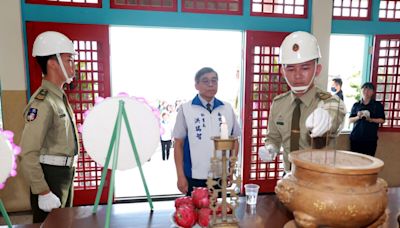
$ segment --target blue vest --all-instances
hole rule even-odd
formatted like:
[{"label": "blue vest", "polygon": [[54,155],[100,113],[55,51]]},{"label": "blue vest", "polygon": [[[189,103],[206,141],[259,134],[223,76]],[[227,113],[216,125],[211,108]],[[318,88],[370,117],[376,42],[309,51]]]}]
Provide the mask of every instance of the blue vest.
[{"label": "blue vest", "polygon": [[228,132],[232,132],[233,125],[235,116],[232,107],[227,103],[223,103],[215,98],[214,104],[214,108],[211,113],[203,106],[200,100],[196,97],[192,102],[188,102],[182,105],[183,112],[188,129],[187,136],[184,145],[184,171],[186,176],[197,179],[207,179],[210,169],[210,159],[214,150],[214,142],[211,137],[220,136],[220,126],[222,122],[221,117],[225,116],[228,127]]}]

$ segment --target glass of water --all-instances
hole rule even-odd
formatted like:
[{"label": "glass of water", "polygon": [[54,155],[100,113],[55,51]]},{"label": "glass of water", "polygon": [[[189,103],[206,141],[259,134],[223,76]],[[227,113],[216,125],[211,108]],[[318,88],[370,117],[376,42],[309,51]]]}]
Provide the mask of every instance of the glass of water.
[{"label": "glass of water", "polygon": [[255,184],[245,184],[245,190],[246,200],[247,204],[252,205],[256,205],[257,201],[257,197],[259,189],[259,185]]}]

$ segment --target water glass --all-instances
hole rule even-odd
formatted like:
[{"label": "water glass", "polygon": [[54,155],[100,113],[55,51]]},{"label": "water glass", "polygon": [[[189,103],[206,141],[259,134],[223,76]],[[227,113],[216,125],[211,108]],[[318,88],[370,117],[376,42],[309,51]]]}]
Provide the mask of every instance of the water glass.
[{"label": "water glass", "polygon": [[259,189],[259,185],[255,184],[245,184],[245,190],[246,200],[247,204],[252,205],[256,205],[257,201],[257,197]]}]

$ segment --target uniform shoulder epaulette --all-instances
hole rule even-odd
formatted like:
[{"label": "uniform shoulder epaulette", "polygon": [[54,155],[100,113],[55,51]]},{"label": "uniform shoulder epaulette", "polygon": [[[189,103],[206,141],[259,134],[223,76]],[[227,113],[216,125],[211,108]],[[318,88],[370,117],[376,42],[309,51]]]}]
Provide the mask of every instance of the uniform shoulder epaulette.
[{"label": "uniform shoulder epaulette", "polygon": [[322,100],[326,100],[332,97],[332,95],[328,92],[323,91],[319,91],[318,93],[317,91],[317,97],[321,99]]},{"label": "uniform shoulder epaulette", "polygon": [[273,100],[278,100],[284,97],[285,97],[290,94],[290,91],[283,93],[276,96],[275,96]]},{"label": "uniform shoulder epaulette", "polygon": [[39,93],[35,96],[35,99],[40,100],[44,100],[46,97],[48,93],[48,90],[44,89],[41,89]]}]

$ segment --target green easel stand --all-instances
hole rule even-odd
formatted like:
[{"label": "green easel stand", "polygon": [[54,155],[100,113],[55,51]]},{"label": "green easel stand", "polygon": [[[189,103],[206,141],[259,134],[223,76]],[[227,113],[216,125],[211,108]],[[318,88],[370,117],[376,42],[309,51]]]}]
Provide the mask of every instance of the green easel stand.
[{"label": "green easel stand", "polygon": [[8,226],[10,228],[12,227],[12,224],[10,219],[5,208],[3,203],[1,199],[0,200],[0,210],[6,223]]},{"label": "green easel stand", "polygon": [[95,202],[92,213],[95,214],[97,210],[104,185],[104,184],[111,155],[114,152],[113,156],[111,180],[108,198],[106,215],[105,226],[106,228],[110,227],[110,217],[114,190],[115,176],[115,171],[117,166],[118,160],[119,145],[120,141],[121,125],[122,119],[124,120],[132,148],[135,159],[140,172],[141,177],[146,193],[147,199],[149,203],[151,211],[153,211],[153,205],[152,200],[150,196],[143,172],[139,157],[136,146],[131,129],[127,116],[124,104],[124,101],[120,100],[119,103],[119,107],[117,116],[113,131],[111,140],[106,159],[102,173],[101,181],[99,189],[97,193]]}]

